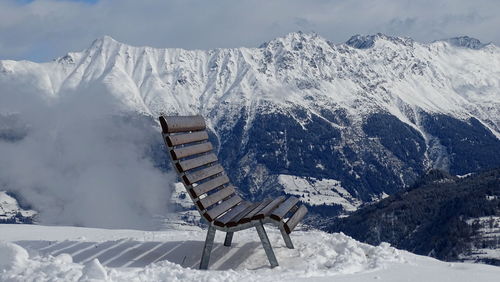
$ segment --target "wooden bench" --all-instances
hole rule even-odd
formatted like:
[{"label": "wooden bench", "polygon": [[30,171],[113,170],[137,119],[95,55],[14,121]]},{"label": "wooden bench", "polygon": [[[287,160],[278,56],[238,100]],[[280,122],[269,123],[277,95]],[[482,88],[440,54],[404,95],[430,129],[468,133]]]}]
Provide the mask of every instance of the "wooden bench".
[{"label": "wooden bench", "polygon": [[175,169],[202,218],[206,220],[209,226],[200,264],[200,269],[207,269],[214,240],[216,230],[226,232],[224,246],[230,246],[234,232],[255,227],[272,268],[279,265],[265,230],[263,224],[270,223],[277,225],[280,230],[285,243],[288,248],[293,249],[293,245],[289,235],[307,213],[307,208],[299,204],[299,200],[293,196],[287,198],[283,196],[254,203],[243,200],[237,193],[236,189],[231,183],[223,168],[218,162],[218,158],[214,153],[212,144],[208,140],[205,121],[202,116],[159,116],[162,133],[170,158]]}]

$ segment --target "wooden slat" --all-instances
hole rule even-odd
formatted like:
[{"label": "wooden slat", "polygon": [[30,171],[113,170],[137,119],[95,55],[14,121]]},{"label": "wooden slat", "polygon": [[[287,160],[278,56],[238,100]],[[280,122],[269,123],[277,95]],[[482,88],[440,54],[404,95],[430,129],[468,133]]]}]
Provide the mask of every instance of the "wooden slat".
[{"label": "wooden slat", "polygon": [[209,142],[205,142],[205,143],[188,146],[171,150],[171,154],[173,159],[176,160],[190,156],[211,151],[213,148],[211,143]]},{"label": "wooden slat", "polygon": [[271,199],[267,199],[262,202],[253,210],[246,215],[244,216],[246,217],[241,218],[238,223],[245,223],[250,222],[253,216],[255,215],[265,207],[273,200]]},{"label": "wooden slat", "polygon": [[279,207],[273,210],[270,216],[271,218],[276,220],[280,220],[297,204],[299,200],[295,197],[291,195],[286,201],[279,205]]},{"label": "wooden slat", "polygon": [[202,195],[203,194],[208,192],[218,187],[227,183],[229,183],[229,179],[226,175],[222,175],[215,178],[205,182],[191,189],[191,193],[194,198],[196,198]]},{"label": "wooden slat", "polygon": [[231,219],[226,225],[229,227],[233,227],[238,225],[240,220],[245,217],[247,216],[247,214],[251,212],[257,208],[261,204],[259,203],[254,203],[251,205],[236,216]]},{"label": "wooden slat", "polygon": [[272,201],[265,207],[255,215],[252,219],[262,219],[274,210],[279,204],[285,200],[285,198],[284,196],[280,196]]},{"label": "wooden slat", "polygon": [[183,134],[171,135],[166,137],[166,141],[168,146],[171,147],[184,144],[206,140],[208,139],[208,135],[206,131],[198,131],[196,132],[187,133]]},{"label": "wooden slat", "polygon": [[189,172],[184,175],[183,179],[187,185],[189,185],[217,174],[222,172],[224,171],[223,167],[219,164],[207,167],[200,170],[189,173]]},{"label": "wooden slat", "polygon": [[290,234],[296,226],[302,219],[306,214],[308,210],[307,209],[304,205],[301,205],[298,209],[290,218],[285,224],[284,226],[285,230],[288,234]]},{"label": "wooden slat", "polygon": [[242,199],[237,195],[233,195],[232,197],[226,200],[209,210],[204,214],[205,218],[210,222],[211,222],[220,215],[236,205],[242,201]]},{"label": "wooden slat", "polygon": [[215,225],[223,227],[233,218],[237,216],[251,205],[251,203],[249,202],[244,202],[234,207],[225,214],[216,219],[214,222]]},{"label": "wooden slat", "polygon": [[160,116],[159,118],[163,133],[169,133],[189,131],[196,131],[205,129],[206,125],[204,120],[202,116],[198,115],[196,116]]},{"label": "wooden slat", "polygon": [[179,172],[184,172],[191,169],[195,168],[214,162],[218,160],[216,155],[212,153],[208,153],[210,154],[203,155],[192,159],[184,160],[179,161],[176,165]]},{"label": "wooden slat", "polygon": [[207,209],[208,208],[214,204],[226,198],[235,192],[234,186],[227,186],[212,194],[204,198],[197,201],[197,204],[201,210]]}]

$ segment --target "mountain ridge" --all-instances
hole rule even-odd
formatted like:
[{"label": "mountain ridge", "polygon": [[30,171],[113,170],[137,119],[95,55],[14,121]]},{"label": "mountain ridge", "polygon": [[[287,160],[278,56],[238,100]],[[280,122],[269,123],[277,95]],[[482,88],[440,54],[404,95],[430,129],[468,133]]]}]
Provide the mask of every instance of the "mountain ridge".
[{"label": "mountain ridge", "polygon": [[[313,62],[320,56],[325,56],[323,49],[331,48],[332,53],[326,54],[335,57],[336,53],[349,52],[349,43],[355,38],[362,38],[354,36],[346,43],[334,45],[315,33],[310,34],[297,32],[270,41],[264,44],[259,48],[242,48],[203,50],[164,49],[148,47],[135,47],[119,42],[108,36],[105,36],[94,41],[89,48],[82,52],[73,52],[56,59],[53,63],[58,65],[48,66],[52,63],[35,64],[31,62],[27,65],[34,65],[46,66],[51,72],[56,71],[62,73],[63,80],[52,78],[50,73],[46,74],[50,80],[48,89],[53,95],[66,90],[65,87],[75,87],[71,82],[78,79],[74,74],[84,71],[80,65],[87,63],[92,63],[86,68],[94,68],[89,77],[80,77],[81,80],[96,79],[100,75],[104,76],[105,72],[120,68],[125,69],[125,78],[131,78],[130,89],[138,85],[143,88],[143,84],[148,75],[148,69],[154,77],[147,83],[158,84],[153,86],[158,88],[167,84],[180,84],[188,82],[187,75],[194,75],[189,69],[181,68],[179,73],[171,74],[178,76],[177,80],[169,80],[162,76],[161,69],[165,67],[157,60],[171,59],[184,60],[184,57],[193,57],[205,59],[205,66],[197,65],[197,69],[202,72],[202,77],[196,77],[197,83],[207,84],[204,80],[210,72],[207,68],[217,68],[217,60],[229,55],[230,60],[225,63],[237,63],[241,64],[241,70],[232,70],[238,74],[248,75],[251,82],[259,73],[274,75],[280,80],[282,74],[285,83],[292,79],[285,76],[291,65],[286,65],[288,61],[304,65],[305,59],[309,59],[312,65],[303,72],[303,76],[307,77],[319,75],[319,71],[314,72],[315,67]],[[451,109],[444,109],[442,104],[458,104],[472,101],[463,101],[465,94],[460,97],[456,97],[451,100],[446,98],[439,107],[426,99],[419,101],[409,101],[409,97],[389,97],[395,104],[401,98],[405,104],[414,104],[421,108],[449,113]],[[135,99],[135,105],[129,105],[145,113],[156,114],[160,111],[169,111],[169,109],[157,109],[153,100],[148,102],[147,95],[138,95]],[[387,36],[380,34],[368,36],[370,40],[383,41],[387,44],[405,42],[415,42],[411,39]],[[299,91],[321,87],[316,79],[312,78],[313,82],[297,81],[297,86]],[[200,93],[193,96],[191,100],[199,99],[204,102],[202,97],[207,97],[206,93],[214,90],[212,85],[206,85],[204,89],[198,87],[194,93]],[[131,57],[135,57],[135,65],[146,64],[146,68],[142,67],[140,76],[137,69],[130,70],[123,57]],[[434,48],[440,50],[442,41],[429,44],[414,43],[428,51]],[[425,67],[426,62],[417,60],[412,67],[417,72],[421,72]],[[0,68],[3,72],[7,72],[11,64],[19,64],[12,61],[2,61]],[[202,103],[198,102],[194,110],[198,110],[205,114],[213,107],[209,106],[207,110],[203,110]],[[266,60],[274,60],[278,68],[267,69]],[[371,70],[360,69],[357,75],[364,75],[369,80]],[[310,54],[307,58],[295,58],[290,51],[299,51],[299,55]],[[336,79],[331,75],[323,74],[321,81]],[[155,92],[157,97],[159,89],[138,89],[142,92]],[[175,110],[184,110],[193,109],[193,105],[183,108],[180,103]],[[385,105],[386,110],[393,113],[399,111],[392,109],[395,105]],[[228,77],[226,83],[234,83],[239,77]],[[493,130],[498,134],[498,121],[494,120]],[[345,69],[341,69],[336,75],[341,77],[345,76]],[[377,87],[377,84],[361,86],[361,91],[366,91],[365,87]],[[244,96],[237,100],[248,102],[249,95]],[[277,97],[283,100],[293,101],[289,94],[288,97]],[[326,63],[326,68],[337,62],[333,60]],[[225,85],[224,89],[226,94],[232,90]],[[408,54],[404,59],[411,59],[415,54]],[[137,91],[129,90],[133,97],[137,95]],[[309,50],[304,51],[304,44],[308,45]],[[69,65],[75,65],[75,69],[71,70]],[[360,64],[355,61],[347,65]],[[276,98],[268,95],[264,99]],[[491,48],[499,53],[496,46]],[[328,91],[327,87],[323,87],[322,91]],[[360,56],[364,55],[354,53],[353,56]],[[413,48],[405,43],[403,46]],[[104,63],[104,66],[99,66],[98,63]],[[436,96],[430,98],[444,98]],[[385,99],[379,96],[378,100]],[[361,63],[366,58],[361,58]],[[396,73],[400,76],[405,74]],[[260,56],[259,60],[254,59]],[[175,91],[177,89],[167,89]],[[295,93],[297,89],[292,89]],[[336,102],[346,102],[341,100]]]},{"label": "mountain ridge", "polygon": [[[116,112],[123,111],[155,118],[158,114],[201,114],[205,116],[224,167],[235,167],[230,176],[249,199],[259,199],[268,195],[296,191],[281,180],[296,177],[318,189],[310,198],[344,195],[346,191],[352,195],[344,199],[355,203],[351,198],[367,201],[384,194],[392,194],[410,185],[426,170],[433,167],[449,170],[453,174],[463,174],[500,166],[499,161],[489,156],[500,150],[500,49],[492,44],[478,49],[457,47],[443,41],[425,44],[406,39],[379,34],[366,37],[355,37],[350,44],[373,45],[369,48],[355,48],[346,43],[333,44],[317,34],[296,32],[271,40],[257,48],[241,48],[202,50],[167,49],[128,46],[109,37],[97,39],[84,51],[71,53],[47,63],[0,61],[1,114],[30,113],[24,105],[24,101],[38,101],[44,107],[73,102],[95,107],[102,103],[112,105],[105,111]],[[9,132],[21,132],[12,127],[30,125],[30,118],[21,116],[22,122],[5,124]],[[318,188],[308,178],[320,183],[335,183],[330,189]],[[302,200],[306,201],[308,196],[304,193]],[[333,197],[329,202],[340,202]]]}]

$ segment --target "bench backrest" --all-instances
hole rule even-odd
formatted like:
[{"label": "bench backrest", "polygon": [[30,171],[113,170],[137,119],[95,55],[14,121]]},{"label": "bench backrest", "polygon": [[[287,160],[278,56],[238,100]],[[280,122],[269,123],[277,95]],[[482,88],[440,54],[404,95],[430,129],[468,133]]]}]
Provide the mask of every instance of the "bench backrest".
[{"label": "bench backrest", "polygon": [[242,200],[235,192],[235,188],[231,185],[228,177],[225,173],[223,167],[219,164],[217,156],[213,153],[213,147],[211,143],[208,139],[205,122],[202,116],[160,116],[159,118],[162,129],[162,134],[170,156],[174,168],[178,174],[188,193],[202,216],[210,222],[231,208],[239,204]]}]

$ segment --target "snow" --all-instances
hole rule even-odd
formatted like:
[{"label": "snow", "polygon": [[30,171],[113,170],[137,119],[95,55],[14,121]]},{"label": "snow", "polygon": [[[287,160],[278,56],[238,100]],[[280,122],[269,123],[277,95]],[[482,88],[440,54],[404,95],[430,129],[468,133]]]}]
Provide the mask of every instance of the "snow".
[{"label": "snow", "polygon": [[15,244],[1,241],[0,244],[0,270],[4,269],[8,270],[15,267],[21,267],[26,264],[29,256],[27,251],[21,247]]},{"label": "snow", "polygon": [[36,211],[30,210],[25,210],[19,207],[17,200],[10,196],[4,191],[0,191],[0,220],[7,220],[12,218],[15,217],[17,213],[19,213],[24,217],[32,217],[36,215]]},{"label": "snow", "polygon": [[307,178],[282,174],[278,176],[278,182],[285,187],[284,192],[288,194],[297,196],[302,201],[311,205],[319,205],[323,204],[328,205],[335,204],[340,205],[347,211],[355,211],[361,204],[361,202],[353,197],[350,193],[341,186],[341,182],[333,179],[321,179],[321,180],[311,177]]},{"label": "snow", "polygon": [[468,174],[460,175],[455,175],[459,178],[466,178],[471,176],[475,173],[466,173]]},{"label": "snow", "polygon": [[174,188],[171,195],[171,201],[179,205],[184,208],[188,209],[192,209],[193,203],[186,191],[186,189],[182,183],[180,182],[176,182],[173,186],[174,186]]},{"label": "snow", "polygon": [[194,226],[178,226],[174,229],[161,231],[117,230],[74,227],[29,225],[0,225],[0,281],[307,281],[366,281],[370,280],[393,281],[496,281],[500,274],[500,268],[486,265],[459,263],[448,263],[398,250],[384,243],[377,247],[360,243],[341,233],[330,234],[314,230],[293,232],[292,237],[296,248],[291,250],[286,248],[277,229],[265,226],[280,264],[278,268],[270,269],[264,252],[254,229],[235,233],[233,246],[229,248],[222,245],[223,234],[217,232],[209,271],[196,270],[206,231]]},{"label": "snow", "polygon": [[489,44],[484,44],[482,43],[477,39],[466,36],[462,36],[460,37],[456,37],[448,39],[442,40],[454,46],[463,47],[473,49],[479,49],[483,48]]},{"label": "snow", "polygon": [[[406,108],[449,114],[461,118],[474,116],[492,128],[496,135],[499,130],[499,88],[500,49],[492,44],[475,50],[447,43],[458,39],[425,44],[416,42],[408,38],[391,37],[381,34],[366,36],[355,36],[345,44],[334,45],[318,35],[298,32],[274,39],[257,48],[246,48],[203,50],[162,49],[147,47],[136,47],[121,43],[108,36],[95,40],[89,48],[81,52],[70,53],[52,62],[41,64],[23,61],[0,61],[0,86],[6,90],[24,88],[22,92],[54,102],[68,95],[97,83],[103,84],[111,96],[117,99],[123,107],[155,116],[161,112],[170,113],[200,113],[210,118],[213,125],[226,115],[235,116],[244,106],[248,114],[248,119],[252,121],[252,113],[266,101],[281,107],[288,105],[300,105],[312,110],[334,104],[356,116],[382,110],[401,116]],[[472,39],[462,38],[460,42],[473,44]]]},{"label": "snow", "polygon": [[105,269],[100,263],[98,259],[95,259],[90,262],[86,264],[82,270],[82,277],[78,280],[83,281],[90,281],[95,280],[97,281],[108,280],[108,276],[106,271]]},{"label": "snow", "polygon": [[500,216],[483,216],[481,217],[466,219],[467,225],[478,225],[479,227],[475,232],[473,236],[473,240],[471,252],[466,254],[462,254],[459,258],[469,261],[476,261],[482,259],[491,259],[500,260]]}]

